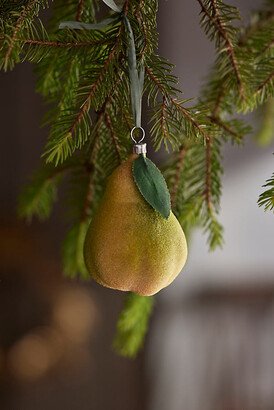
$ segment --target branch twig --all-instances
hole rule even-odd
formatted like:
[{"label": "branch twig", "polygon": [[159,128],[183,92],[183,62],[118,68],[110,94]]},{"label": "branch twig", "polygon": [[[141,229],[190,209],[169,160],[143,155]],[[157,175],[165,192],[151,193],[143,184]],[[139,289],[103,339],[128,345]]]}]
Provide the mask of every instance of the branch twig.
[{"label": "branch twig", "polygon": [[17,35],[22,25],[27,14],[37,2],[39,0],[32,0],[25,6],[22,12],[15,25],[13,33],[10,40],[9,46],[4,57],[4,69],[6,70],[8,66],[9,59],[10,57],[15,44]]},{"label": "branch twig", "polygon": [[183,146],[179,152],[176,168],[175,175],[175,179],[173,187],[173,189],[171,192],[171,203],[174,208],[175,204],[177,197],[180,179],[180,175],[184,164],[185,154],[186,156],[187,148]]},{"label": "branch twig", "polygon": [[212,9],[214,13],[214,16],[211,15],[203,4],[202,0],[198,0],[203,12],[214,25],[223,39],[226,46],[226,49],[228,53],[235,75],[238,86],[239,92],[242,98],[244,98],[244,88],[242,82],[238,64],[236,56],[235,57],[234,47],[221,20],[219,10],[216,4],[216,0],[211,0]]}]

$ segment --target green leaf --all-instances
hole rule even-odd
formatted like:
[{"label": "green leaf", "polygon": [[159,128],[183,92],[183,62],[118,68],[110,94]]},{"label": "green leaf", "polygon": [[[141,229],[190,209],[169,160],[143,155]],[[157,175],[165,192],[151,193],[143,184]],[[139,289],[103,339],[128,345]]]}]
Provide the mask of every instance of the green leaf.
[{"label": "green leaf", "polygon": [[133,163],[133,174],[135,182],[140,192],[146,201],[157,211],[166,219],[169,217],[171,208],[170,197],[166,182],[163,176],[160,171],[152,161],[142,155],[140,155]]}]

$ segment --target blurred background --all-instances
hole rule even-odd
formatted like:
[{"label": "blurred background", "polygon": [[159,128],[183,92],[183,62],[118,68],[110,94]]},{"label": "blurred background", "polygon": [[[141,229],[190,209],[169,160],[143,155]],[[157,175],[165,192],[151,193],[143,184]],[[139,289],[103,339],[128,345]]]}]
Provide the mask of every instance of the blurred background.
[{"label": "blurred background", "polygon": [[[62,278],[60,262],[60,245],[67,227],[64,205],[57,205],[52,219],[44,224],[34,222],[29,226],[17,220],[16,204],[19,191],[33,170],[38,167],[41,150],[47,136],[46,129],[40,129],[40,123],[46,108],[39,95],[35,94],[35,77],[31,66],[23,63],[12,72],[0,75],[1,101],[1,143],[0,290],[0,410],[141,410],[269,410],[274,408],[274,216],[258,208],[256,203],[262,184],[273,172],[273,146],[259,147],[250,136],[242,148],[227,146],[224,152],[225,173],[223,180],[224,192],[222,202],[221,220],[225,229],[225,248],[209,254],[202,232],[194,232],[191,243],[189,259],[183,274],[168,288],[158,295],[149,333],[143,350],[135,361],[116,356],[111,347],[117,316],[122,306],[123,294],[105,289],[94,283],[71,282]],[[196,96],[214,58],[214,50],[199,26],[199,8],[195,1],[164,0],[160,2],[159,18],[160,52],[176,64],[175,73],[179,76],[185,99]],[[258,0],[234,0],[233,4],[239,7],[244,18],[248,18],[250,11],[262,3]],[[256,131],[258,127],[256,113],[250,119]]]}]

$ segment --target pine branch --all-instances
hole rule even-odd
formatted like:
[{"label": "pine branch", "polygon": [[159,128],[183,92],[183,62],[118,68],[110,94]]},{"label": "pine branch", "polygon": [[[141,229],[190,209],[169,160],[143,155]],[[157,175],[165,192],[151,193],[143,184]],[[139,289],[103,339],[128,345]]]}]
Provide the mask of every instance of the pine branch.
[{"label": "pine branch", "polygon": [[19,199],[18,212],[19,216],[28,220],[30,222],[34,216],[41,220],[47,219],[51,213],[53,205],[57,198],[57,187],[61,180],[61,176],[66,172],[72,168],[72,165],[68,165],[70,166],[59,168],[60,169],[43,168],[33,176],[31,183],[28,184],[22,192]]},{"label": "pine branch", "polygon": [[113,144],[115,148],[116,154],[118,158],[120,163],[122,162],[122,158],[120,150],[120,147],[118,142],[118,138],[116,134],[112,124],[110,115],[106,112],[105,114],[105,118],[107,127],[109,130]]},{"label": "pine branch", "polygon": [[[91,108],[99,110],[113,87],[116,77],[116,64],[119,57],[119,51],[121,44],[121,37],[120,39],[121,28],[120,28],[114,45],[101,63],[98,60],[98,69],[93,62],[93,78],[90,79],[90,69],[88,69],[86,83],[79,87],[78,93],[81,104],[76,113],[75,107],[64,113],[56,122],[52,128],[48,143],[44,154],[47,158],[47,162],[53,162],[57,165],[58,163],[62,162],[72,155],[75,150],[81,148],[90,135],[91,119],[89,112]],[[108,76],[108,83],[104,80]]]},{"label": "pine branch", "polygon": [[211,39],[216,38],[216,44],[221,53],[226,51],[236,79],[237,85],[241,98],[245,99],[245,88],[242,79],[240,64],[236,56],[235,49],[235,37],[236,31],[234,27],[229,24],[232,19],[238,19],[239,15],[236,8],[223,3],[222,1],[216,0],[198,0],[202,10],[203,16],[201,23],[205,28],[205,30]]},{"label": "pine branch", "polygon": [[206,162],[205,183],[205,189],[204,193],[208,212],[211,213],[212,209],[211,194],[211,186],[212,158],[212,141],[209,137],[206,141]]},{"label": "pine branch", "polygon": [[[90,276],[85,265],[83,254],[84,243],[86,235],[92,215],[92,205],[95,198],[94,175],[95,170],[91,162],[86,163],[86,173],[83,179],[83,175],[75,175],[76,178],[75,183],[76,190],[74,189],[69,193],[74,195],[79,188],[79,183],[78,179],[80,176],[81,187],[85,188],[77,192],[81,200],[82,197],[80,208],[78,201],[76,208],[76,221],[68,233],[64,241],[62,251],[63,271],[65,276],[72,278],[80,277],[84,280],[88,279]],[[92,153],[96,150],[93,148]]]},{"label": "pine branch", "polygon": [[194,130],[193,133],[196,131],[196,137],[200,136],[204,138],[204,140],[208,140],[208,136],[204,130],[206,126],[207,125],[199,123],[199,120],[195,118],[195,112],[191,111],[191,110],[186,108],[177,100],[173,98],[172,97],[171,102],[175,107],[177,111],[182,113],[182,114],[188,122],[190,130]]},{"label": "pine branch", "polygon": [[152,312],[154,302],[152,297],[147,297],[141,296],[131,293],[127,298],[123,309],[119,317],[117,325],[117,332],[114,341],[114,349],[123,356],[134,358],[143,344],[145,335],[147,331],[149,319]]},{"label": "pine branch", "polygon": [[192,228],[200,222],[200,215],[203,208],[203,203],[204,199],[202,194],[204,187],[203,188],[204,174],[204,159],[203,155],[204,151],[204,145],[189,143],[185,145],[178,152],[174,153],[164,171],[167,182],[171,192],[172,202],[172,207],[173,211],[179,220],[186,234]]},{"label": "pine branch", "polygon": [[258,115],[259,123],[259,128],[254,137],[255,141],[262,147],[267,146],[274,140],[274,98],[271,98],[264,104],[260,111],[260,118]]},{"label": "pine branch", "polygon": [[[221,226],[217,220],[215,216],[216,206],[217,208],[219,204],[220,192],[220,186],[219,175],[222,171],[219,164],[219,152],[214,151],[212,138],[209,138],[206,142],[206,157],[205,188],[204,193],[206,205],[206,211],[205,232],[209,233],[208,239],[209,247],[212,251],[213,250],[222,245],[223,240],[222,237],[223,230]],[[212,169],[215,165],[215,170]],[[215,143],[216,146],[216,140]]]},{"label": "pine branch", "polygon": [[33,46],[49,47],[60,48],[64,48],[68,49],[75,48],[81,48],[85,47],[89,48],[93,46],[103,46],[104,44],[108,44],[108,41],[99,39],[98,41],[94,40],[88,41],[78,41],[72,42],[52,41],[48,41],[40,39],[28,39],[22,40],[18,37],[17,40],[23,42],[21,43],[27,44]]},{"label": "pine branch", "polygon": [[80,0],[78,1],[77,12],[76,17],[76,21],[81,21],[81,18],[83,14],[84,8],[84,4],[85,0]]},{"label": "pine branch", "polygon": [[10,41],[4,58],[4,62],[3,64],[4,70],[7,70],[9,66],[9,61],[16,41],[16,37],[21,27],[25,22],[25,19],[30,11],[38,4],[38,0],[32,0],[28,2],[28,3],[23,9],[23,10],[18,19],[15,25],[12,36],[10,37]]},{"label": "pine branch", "polygon": [[258,86],[257,85],[257,89],[256,92],[259,93],[265,88],[267,84],[273,81],[274,75],[274,70],[273,70],[262,83]]},{"label": "pine branch", "polygon": [[244,29],[241,33],[239,39],[238,43],[240,47],[245,46],[253,39],[259,36],[261,37],[261,33],[265,31],[268,27],[273,28],[274,15],[273,6],[271,5],[269,9],[264,10],[260,10],[254,13],[251,17],[251,22]]},{"label": "pine branch", "polygon": [[[149,81],[147,85],[149,102],[154,106],[155,113],[152,119],[153,125],[151,129],[155,150],[159,149],[163,142],[168,151],[169,145],[174,149],[178,149],[182,142],[183,137],[195,140],[199,143],[199,137],[203,140],[207,139],[207,133],[212,130],[212,125],[208,117],[208,108],[202,104],[197,107],[186,108],[183,104],[189,101],[176,99],[177,91],[174,86],[177,81],[173,76],[169,74],[171,67],[164,62],[162,65],[157,67],[157,72],[154,68],[154,61],[150,60],[150,65],[145,68]],[[158,105],[157,100],[159,93],[162,97],[162,103]],[[163,127],[164,124],[168,124],[168,127]]]},{"label": "pine branch", "polygon": [[216,218],[218,213],[221,194],[221,181],[222,169],[220,161],[221,157],[220,152],[220,142],[216,136],[208,135],[205,145],[199,144],[189,141],[187,145],[183,146],[180,151],[176,153],[172,161],[166,168],[165,173],[168,183],[171,188],[171,194],[173,210],[186,231],[196,225],[202,226],[208,237],[209,248],[212,250],[222,245],[222,229]]},{"label": "pine branch", "polygon": [[76,278],[79,273],[82,279],[89,279],[89,274],[85,265],[83,254],[83,250],[84,242],[89,223],[90,221],[86,220],[82,221],[74,226],[72,228],[68,233],[64,241],[63,246],[62,258],[63,262],[63,267],[64,275],[70,278]]},{"label": "pine branch", "polygon": [[180,181],[180,176],[183,168],[185,156],[186,156],[187,148],[183,146],[182,146],[180,150],[178,155],[176,168],[174,180],[173,184],[173,188],[171,192],[171,201],[172,207],[175,207],[176,202],[178,194],[179,187]]},{"label": "pine branch", "polygon": [[[12,22],[9,22],[9,18],[5,24],[5,30],[4,43],[1,48],[2,48],[3,57],[1,62],[2,68],[6,71],[13,68],[15,64],[20,60],[19,55],[21,48],[21,42],[16,38],[22,36],[31,29],[32,22],[34,18],[38,16],[39,11],[41,7],[46,7],[47,3],[41,0],[30,0],[19,11],[12,13]],[[13,21],[15,17],[16,21]]]},{"label": "pine branch", "polygon": [[178,82],[178,79],[171,74],[173,66],[165,60],[155,56],[146,62],[145,70],[147,77],[146,89],[148,92],[148,103],[151,105],[155,105],[157,101],[158,95],[161,94],[161,97],[165,97],[168,102],[171,96],[176,96],[179,91],[175,86]]},{"label": "pine branch", "polygon": [[264,210],[267,211],[273,211],[274,209],[274,172],[272,176],[272,177],[266,181],[266,184],[262,186],[268,188],[268,189],[263,192],[260,196],[258,200],[258,204],[260,207],[264,207]]},{"label": "pine branch", "polygon": [[241,135],[239,135],[239,131],[234,129],[228,125],[228,123],[222,120],[218,117],[214,116],[210,116],[210,120],[221,128],[224,132],[228,134],[235,140],[241,140]]},{"label": "pine branch", "polygon": [[54,31],[59,26],[60,22],[65,21],[74,21],[72,20],[80,21],[88,23],[92,23],[96,20],[95,16],[96,12],[99,8],[100,1],[96,0],[82,0],[74,0],[67,2],[63,0],[54,0],[53,5],[52,16],[50,21],[49,26],[50,31]]},{"label": "pine branch", "polygon": [[93,174],[91,171],[89,177],[88,182],[86,196],[83,207],[83,209],[81,217],[81,221],[84,222],[91,216],[91,207],[93,199],[94,187]]}]

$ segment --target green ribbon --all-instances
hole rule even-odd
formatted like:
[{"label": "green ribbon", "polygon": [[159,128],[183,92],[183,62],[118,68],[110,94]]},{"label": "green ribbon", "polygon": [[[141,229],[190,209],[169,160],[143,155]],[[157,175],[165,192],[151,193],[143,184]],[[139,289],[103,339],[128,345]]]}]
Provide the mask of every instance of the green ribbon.
[{"label": "green ribbon", "polygon": [[76,21],[65,21],[60,23],[59,29],[69,28],[67,29],[75,29],[98,30],[115,23],[122,19],[125,25],[128,37],[128,48],[127,52],[128,56],[128,63],[130,84],[131,102],[132,110],[134,121],[136,127],[141,127],[142,105],[142,98],[144,82],[144,68],[143,64],[140,65],[139,72],[137,66],[136,49],[133,31],[129,20],[126,15],[122,11],[122,5],[118,5],[112,0],[103,0],[116,14],[111,17],[106,19],[98,23],[84,23]]},{"label": "green ribbon", "polygon": [[141,127],[142,102],[142,97],[144,81],[144,67],[142,64],[138,73],[136,54],[136,50],[134,36],[130,23],[127,17],[123,14],[123,20],[124,20],[128,35],[128,62],[130,83],[131,101],[132,109],[136,127]]}]

